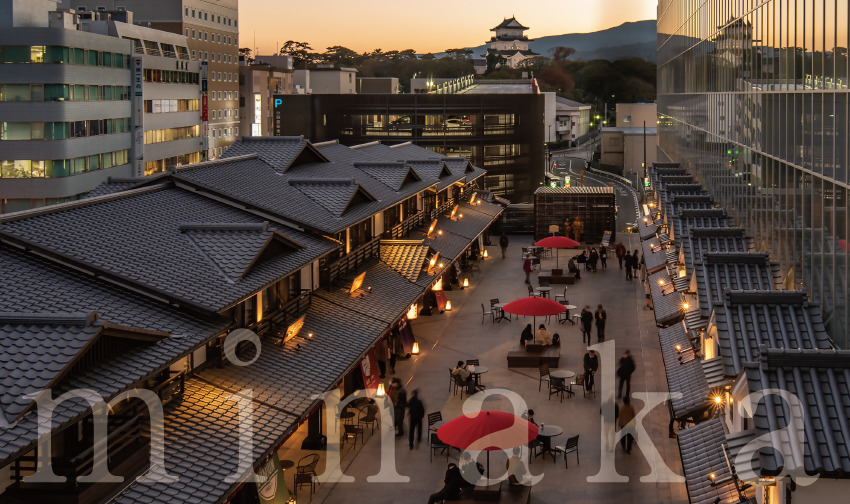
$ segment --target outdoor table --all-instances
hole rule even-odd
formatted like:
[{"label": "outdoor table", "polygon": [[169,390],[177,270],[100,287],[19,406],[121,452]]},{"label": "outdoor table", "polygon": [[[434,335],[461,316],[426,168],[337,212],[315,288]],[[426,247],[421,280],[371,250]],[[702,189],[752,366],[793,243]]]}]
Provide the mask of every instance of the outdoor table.
[{"label": "outdoor table", "polygon": [[558,452],[552,449],[551,438],[562,434],[564,430],[560,427],[555,425],[549,425],[541,424],[538,433],[538,437],[541,442],[541,451],[536,455],[538,456],[546,454],[551,454],[554,462],[557,453]]},{"label": "outdoor table", "polygon": [[564,317],[564,321],[570,321],[575,326],[576,322],[570,315],[570,311],[577,308],[577,306],[575,305],[565,305],[566,311]]},{"label": "outdoor table", "polygon": [[546,286],[541,286],[536,289],[542,296],[548,298],[550,294],[549,294],[552,289],[552,287]]},{"label": "outdoor table", "polygon": [[505,313],[502,308],[506,303],[498,303],[493,305],[493,308],[498,310],[498,315],[495,319],[496,322],[500,322],[502,320],[506,320],[511,323],[511,321],[510,317],[505,315]]},{"label": "outdoor table", "polygon": [[473,377],[473,387],[479,390],[483,390],[485,387],[480,384],[480,375],[487,373],[489,369],[486,367],[478,365],[473,366],[468,366],[467,369]]},{"label": "outdoor table", "polygon": [[[576,373],[572,371],[564,369],[558,369],[556,370],[550,371],[550,376],[559,379],[565,380],[565,385],[567,380],[575,377]],[[566,391],[569,397],[575,394],[569,387]]]},{"label": "outdoor table", "polygon": [[430,430],[435,432],[443,425],[448,421],[444,420],[441,420],[436,422],[429,427]]}]

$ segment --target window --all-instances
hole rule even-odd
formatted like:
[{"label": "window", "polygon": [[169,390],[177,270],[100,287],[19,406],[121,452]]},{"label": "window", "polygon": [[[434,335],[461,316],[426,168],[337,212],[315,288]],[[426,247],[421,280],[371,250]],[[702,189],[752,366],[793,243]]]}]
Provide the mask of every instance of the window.
[{"label": "window", "polygon": [[207,41],[208,39],[208,32],[204,32],[204,41]]},{"label": "window", "polygon": [[185,17],[189,17],[189,9],[187,6],[185,9]]},{"label": "window", "polygon": [[205,51],[204,54],[204,61],[208,61],[209,57],[208,52]]},{"label": "window", "polygon": [[196,32],[193,28],[192,33],[192,34],[191,38],[194,39],[196,38]]},{"label": "window", "polygon": [[221,34],[217,35],[217,42],[220,43],[221,43],[221,35],[219,35]]},{"label": "window", "polygon": [[194,18],[196,17],[196,12],[193,8],[192,10],[191,17]]},{"label": "window", "polygon": [[208,19],[208,13],[205,12],[204,15],[204,20],[207,21]]},{"label": "window", "polygon": [[185,37],[188,38],[189,38],[189,30],[187,27],[185,30]]},{"label": "window", "polygon": [[192,60],[195,60],[196,58],[196,51],[194,50],[192,50]]}]

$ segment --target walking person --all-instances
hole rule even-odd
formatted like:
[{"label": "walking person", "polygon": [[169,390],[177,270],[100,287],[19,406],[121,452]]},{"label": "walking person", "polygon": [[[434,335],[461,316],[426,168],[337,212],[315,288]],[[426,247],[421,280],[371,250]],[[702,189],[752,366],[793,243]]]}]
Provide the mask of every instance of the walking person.
[{"label": "walking person", "polygon": [[589,344],[590,346],[591,330],[594,317],[590,306],[586,305],[583,309],[581,313],[580,319],[583,341],[584,344],[586,338],[588,346]]},{"label": "walking person", "polygon": [[645,259],[644,254],[641,254],[640,263],[639,261],[640,273],[640,278],[643,283],[645,283],[647,279],[647,273]]},{"label": "walking person", "polygon": [[[618,425],[622,431],[634,418],[636,414],[634,407],[630,404],[630,400],[628,396],[623,398],[623,406],[619,409],[618,418]],[[621,438],[621,445],[627,454],[630,454],[633,441],[633,437],[630,432]]]},{"label": "walking person", "polygon": [[604,341],[605,333],[605,326],[607,318],[607,314],[600,303],[594,315],[597,332],[597,341],[600,342]]},{"label": "walking person", "polygon": [[588,262],[590,266],[592,272],[597,272],[597,266],[599,255],[595,248],[592,248],[588,258]]},{"label": "walking person", "polygon": [[599,257],[601,264],[602,269],[607,269],[607,247],[601,247],[599,253]]},{"label": "walking person", "polygon": [[618,398],[622,397],[622,392],[624,383],[626,387],[626,397],[630,397],[630,387],[631,377],[636,368],[635,362],[628,349],[627,349],[619,361],[619,365],[617,371],[617,375],[619,379],[618,390]]},{"label": "walking person", "polygon": [[404,435],[404,425],[403,421],[406,407],[407,407],[407,394],[401,381],[399,378],[393,378],[389,395],[393,406],[394,418],[394,422],[396,430],[396,436],[400,437]]},{"label": "walking person", "polygon": [[603,420],[603,438],[605,441],[605,446],[608,451],[613,451],[615,444],[616,423],[619,410],[619,406],[614,398],[613,392],[611,393],[606,401],[601,406],[600,410]]},{"label": "walking person", "polygon": [[508,247],[509,241],[509,240],[508,236],[504,233],[500,234],[499,243],[501,250],[503,260],[506,256],[506,251]]},{"label": "walking person", "polygon": [[393,328],[390,332],[388,343],[390,373],[395,374],[395,364],[397,359],[397,355],[403,351],[403,346],[401,342],[400,334],[398,328]]},{"label": "walking person", "polygon": [[594,374],[598,371],[599,363],[598,355],[596,354],[594,350],[590,350],[583,356],[583,364],[585,376],[584,381],[585,391],[593,391],[595,382]]},{"label": "walking person", "polygon": [[623,268],[624,258],[626,254],[626,249],[622,243],[618,243],[615,248],[615,254],[619,263],[619,267],[622,271]]},{"label": "walking person", "polygon": [[408,402],[409,439],[409,448],[414,449],[414,431],[416,434],[416,440],[417,446],[421,442],[422,432],[422,424],[425,413],[425,409],[423,404],[419,397],[419,389],[414,389],[411,394],[411,398]]},{"label": "walking person", "polygon": [[637,270],[638,270],[640,266],[640,262],[639,258],[638,251],[639,250],[635,249],[632,255],[633,273],[631,278],[635,278],[637,275]]},{"label": "walking person", "polygon": [[530,285],[530,274],[532,270],[532,263],[530,254],[525,254],[523,261],[523,270],[525,273],[525,283]]},{"label": "walking person", "polygon": [[380,373],[380,378],[385,378],[387,369],[387,360],[389,352],[389,348],[387,338],[381,338],[377,346],[376,353],[376,358],[378,365]]},{"label": "walking person", "polygon": [[632,256],[630,252],[626,251],[623,261],[625,265],[626,275],[626,280],[632,280],[633,275],[632,262]]}]

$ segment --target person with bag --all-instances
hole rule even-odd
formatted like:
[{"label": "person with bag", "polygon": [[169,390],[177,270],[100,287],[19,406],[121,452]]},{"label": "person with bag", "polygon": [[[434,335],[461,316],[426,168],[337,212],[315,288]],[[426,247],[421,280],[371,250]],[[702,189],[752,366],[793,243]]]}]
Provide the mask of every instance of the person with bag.
[{"label": "person with bag", "polygon": [[599,367],[599,361],[598,356],[592,348],[583,356],[584,377],[585,375],[584,381],[585,391],[593,391],[595,381],[594,376]]},{"label": "person with bag", "polygon": [[607,247],[604,247],[604,246],[600,248],[599,253],[599,257],[602,269],[607,269]]}]

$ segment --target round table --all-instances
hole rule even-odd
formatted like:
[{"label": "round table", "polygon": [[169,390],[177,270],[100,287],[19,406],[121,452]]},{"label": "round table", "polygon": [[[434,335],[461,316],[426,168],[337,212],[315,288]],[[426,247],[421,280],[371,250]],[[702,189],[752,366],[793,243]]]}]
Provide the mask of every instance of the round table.
[{"label": "round table", "polygon": [[441,420],[436,422],[429,427],[430,430],[435,432],[443,425],[448,421],[444,420]]},{"label": "round table", "polygon": [[552,287],[542,286],[543,287],[538,287],[536,290],[544,297],[548,298],[549,297],[549,293],[552,289]]},{"label": "round table", "polygon": [[559,369],[550,371],[550,376],[561,379],[569,379],[575,377],[576,373],[572,371],[564,369]]},{"label": "round table", "polygon": [[497,303],[493,305],[493,308],[498,310],[499,312],[498,316],[495,319],[496,322],[500,322],[502,320],[506,320],[510,322],[511,322],[511,319],[507,316],[506,316],[504,310],[503,312],[503,307],[508,303]]},{"label": "round table", "polygon": [[560,427],[555,425],[547,425],[543,424],[539,429],[538,433],[538,437],[541,438],[542,449],[538,456],[547,454],[548,453],[552,455],[554,462],[557,452],[551,447],[551,438],[562,434],[564,430]]},{"label": "round table", "polygon": [[[564,319],[560,322],[569,321],[574,325],[576,324],[575,320],[571,319],[570,316],[570,311],[575,309],[578,307],[575,305],[565,305],[565,309],[566,309],[564,317]],[[575,318],[579,315],[574,315]]]},{"label": "round table", "polygon": [[572,310],[577,308],[577,306],[575,305],[565,305],[565,308],[568,310]]},{"label": "round table", "polygon": [[[485,388],[479,383],[480,375],[487,373],[489,369],[485,366],[475,365],[476,366],[467,366],[467,369],[470,373],[472,375],[475,388],[480,389],[478,390]],[[474,367],[474,370],[470,369],[470,367]]]}]

